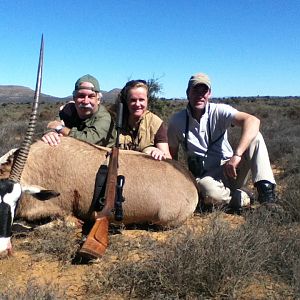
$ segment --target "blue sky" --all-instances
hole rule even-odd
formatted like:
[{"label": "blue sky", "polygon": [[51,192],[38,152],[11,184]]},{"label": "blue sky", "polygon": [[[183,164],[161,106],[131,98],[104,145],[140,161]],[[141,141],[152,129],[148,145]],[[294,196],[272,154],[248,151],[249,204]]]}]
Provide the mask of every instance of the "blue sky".
[{"label": "blue sky", "polygon": [[83,1],[71,0],[0,0],[0,85],[22,85],[34,89],[35,83],[41,34],[44,33],[45,45],[44,70],[42,93],[60,97],[71,95],[76,78],[88,73],[98,77],[102,90],[108,91],[114,88],[121,88],[129,79],[140,79],[159,78],[163,86],[162,98],[184,97],[188,79],[193,73],[204,72],[211,76],[213,96],[217,97],[234,96],[300,96],[300,0],[175,0],[148,0],[87,0]]}]

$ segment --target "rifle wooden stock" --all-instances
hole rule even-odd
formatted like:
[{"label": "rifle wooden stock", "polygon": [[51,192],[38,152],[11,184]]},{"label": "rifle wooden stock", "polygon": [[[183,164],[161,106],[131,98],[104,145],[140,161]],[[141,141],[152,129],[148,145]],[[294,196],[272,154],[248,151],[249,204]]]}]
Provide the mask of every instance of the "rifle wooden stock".
[{"label": "rifle wooden stock", "polygon": [[82,247],[79,252],[83,256],[90,258],[98,258],[102,256],[105,252],[108,245],[108,239],[109,219],[115,206],[115,202],[116,194],[118,161],[119,150],[117,147],[113,147],[111,151],[109,163],[108,168],[108,172],[105,193],[105,203],[103,208],[100,212],[96,213],[96,220]]}]

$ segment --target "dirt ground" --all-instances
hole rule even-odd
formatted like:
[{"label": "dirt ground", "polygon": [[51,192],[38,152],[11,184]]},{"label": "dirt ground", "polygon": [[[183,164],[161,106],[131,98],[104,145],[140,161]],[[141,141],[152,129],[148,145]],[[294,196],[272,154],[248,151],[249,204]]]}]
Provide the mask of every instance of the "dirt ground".
[{"label": "dirt ground", "polygon": [[[61,291],[64,295],[62,299],[87,299],[85,289],[86,279],[86,275],[91,267],[91,264],[63,264],[54,258],[50,258],[42,254],[31,253],[30,249],[26,250],[22,250],[22,244],[26,243],[26,237],[13,239],[15,251],[12,257],[0,259],[0,291],[4,292],[12,297],[11,299],[17,299],[12,292],[25,290],[29,285],[38,286],[40,290],[47,286],[54,286],[57,291]],[[287,291],[287,287],[273,283],[271,279],[267,278],[262,279],[258,278],[255,282],[247,287],[240,295],[240,299],[292,299],[286,295],[284,298],[278,294],[278,291]],[[159,232],[154,232],[143,230],[122,230],[120,234],[109,237],[112,244],[116,238],[122,244],[129,248],[132,240],[143,239],[151,239],[161,242],[172,234],[172,230]],[[210,215],[196,215],[188,221],[182,226],[188,228],[193,227],[201,232],[211,217]],[[233,227],[239,226],[244,220],[242,216],[232,215],[221,213],[220,217],[223,221],[228,222]],[[136,249],[136,244],[131,254],[128,259],[134,261],[140,257],[144,253],[143,249]],[[111,295],[110,299],[127,299],[129,297],[120,298],[120,296]],[[105,261],[110,261],[113,268],[114,260],[113,254],[110,259]],[[107,255],[111,255],[108,250]],[[97,264],[96,260],[93,264]]]}]

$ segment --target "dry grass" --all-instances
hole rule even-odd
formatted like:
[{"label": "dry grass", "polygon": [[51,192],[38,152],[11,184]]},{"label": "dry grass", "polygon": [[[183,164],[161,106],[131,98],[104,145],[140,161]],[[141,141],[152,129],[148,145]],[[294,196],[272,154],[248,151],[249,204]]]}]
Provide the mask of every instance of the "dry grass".
[{"label": "dry grass", "polygon": [[[126,299],[240,299],[243,292],[258,276],[270,276],[279,282],[286,282],[291,290],[286,290],[286,296],[296,293],[298,288],[295,280],[300,275],[295,266],[286,262],[296,258],[292,250],[287,253],[287,249],[295,249],[300,246],[296,242],[299,237],[299,233],[290,240],[288,246],[280,233],[283,220],[274,218],[270,212],[263,212],[252,213],[246,216],[246,222],[237,228],[232,228],[228,223],[223,221],[218,212],[214,212],[215,215],[206,226],[205,231],[200,233],[192,228],[185,228],[175,231],[173,235],[162,243],[152,243],[148,246],[149,240],[145,241],[146,245],[140,246],[140,251],[146,250],[149,254],[134,261],[128,259],[132,248],[127,248],[115,255],[116,262],[113,266],[104,260],[94,265],[87,278],[87,294],[92,297],[96,295],[102,295],[104,299],[112,294],[120,296],[124,294]],[[278,293],[284,293],[279,287]],[[285,256],[281,255],[284,250]]]},{"label": "dry grass", "polygon": [[18,299],[27,300],[42,300],[40,299],[48,300],[52,300],[65,299],[65,295],[63,293],[57,292],[57,288],[55,285],[51,284],[47,285],[49,286],[42,285],[44,286],[37,285],[34,279],[30,279],[27,283],[25,289],[17,290],[19,289],[13,290],[9,293],[5,292],[4,293],[0,292],[0,299],[3,300],[20,300]]},{"label": "dry grass", "polygon": [[[298,250],[300,246],[300,231],[299,224],[291,221],[289,214],[276,214],[262,208],[247,213],[242,217],[225,218],[224,212],[216,211],[208,215],[198,215],[195,222],[171,231],[157,232],[121,229],[121,233],[110,236],[110,245],[104,257],[86,266],[80,280],[81,299],[251,299],[255,298],[255,293],[248,297],[244,297],[250,286],[261,290],[264,295],[271,295],[269,299],[292,299],[300,297],[299,275],[300,255]],[[13,287],[0,294],[0,299],[74,299],[70,296],[63,297],[62,293],[75,284],[75,280],[80,271],[79,266],[73,264],[75,253],[79,246],[78,230],[66,227],[65,222],[59,222],[52,228],[46,227],[29,234],[24,238],[13,241],[19,253],[27,253],[26,258],[32,270],[31,276],[22,287],[17,289]],[[43,266],[42,272],[58,272],[57,277],[41,282],[43,275],[38,266]],[[61,281],[64,277],[68,278],[66,285],[58,285],[56,278]],[[53,263],[57,264],[58,271],[54,271]],[[238,218],[233,227],[234,218]]]},{"label": "dry grass", "polygon": [[45,259],[45,257],[50,260],[54,259],[59,261],[61,265],[70,264],[75,257],[76,253],[80,246],[81,238],[81,230],[79,230],[75,227],[68,224],[62,220],[52,221],[51,226],[45,225],[38,227],[33,231],[27,234],[27,238],[17,249],[29,251],[34,254],[34,259],[38,261],[40,259]]}]

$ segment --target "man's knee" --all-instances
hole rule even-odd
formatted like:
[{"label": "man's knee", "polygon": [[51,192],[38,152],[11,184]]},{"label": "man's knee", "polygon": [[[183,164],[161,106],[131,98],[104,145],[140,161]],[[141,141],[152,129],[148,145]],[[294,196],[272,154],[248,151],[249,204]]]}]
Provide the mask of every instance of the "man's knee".
[{"label": "man's knee", "polygon": [[220,204],[229,203],[230,199],[231,199],[230,194],[230,190],[224,186],[222,182],[214,180],[212,177],[208,176],[205,177],[200,179],[196,179],[200,190],[201,192],[201,198],[202,196],[204,202],[214,202],[211,204],[215,204],[219,203]]},{"label": "man's knee", "polygon": [[259,144],[263,142],[264,144],[264,140],[262,135],[259,131],[258,133],[252,141],[251,140],[250,147],[253,146],[257,147]]}]

